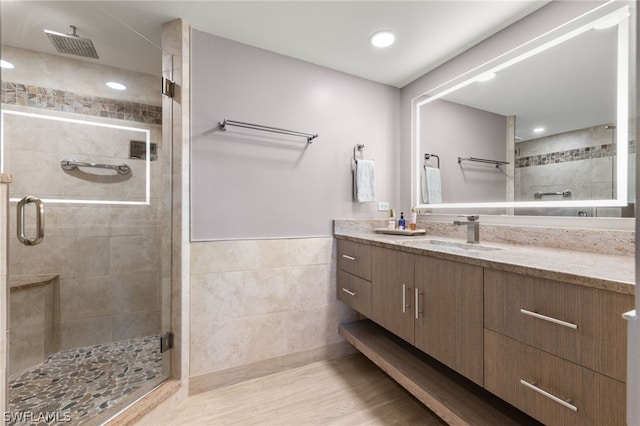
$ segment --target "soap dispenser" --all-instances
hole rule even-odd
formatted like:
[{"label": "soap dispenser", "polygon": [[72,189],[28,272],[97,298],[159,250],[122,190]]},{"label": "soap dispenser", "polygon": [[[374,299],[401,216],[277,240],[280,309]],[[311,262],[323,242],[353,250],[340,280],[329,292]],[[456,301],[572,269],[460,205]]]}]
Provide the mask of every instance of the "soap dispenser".
[{"label": "soap dispenser", "polygon": [[404,219],[403,212],[401,212],[401,215],[399,220],[398,221],[398,229],[403,230],[407,229],[406,228],[406,220]]},{"label": "soap dispenser", "polygon": [[412,208],[409,217],[409,227],[412,231],[416,230],[417,226],[417,214],[414,208]]},{"label": "soap dispenser", "polygon": [[393,209],[390,209],[389,217],[388,222],[388,229],[394,229],[396,228],[395,213]]}]

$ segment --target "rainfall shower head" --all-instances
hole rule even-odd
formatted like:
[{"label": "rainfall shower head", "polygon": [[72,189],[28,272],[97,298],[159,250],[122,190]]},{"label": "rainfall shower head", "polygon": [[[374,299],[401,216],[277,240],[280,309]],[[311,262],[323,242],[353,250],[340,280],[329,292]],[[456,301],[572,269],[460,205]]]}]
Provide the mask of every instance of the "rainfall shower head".
[{"label": "rainfall shower head", "polygon": [[77,28],[71,24],[69,34],[64,34],[45,29],[44,31],[59,53],[80,56],[90,58],[99,59],[98,55],[92,42],[90,39],[79,37],[76,33]]}]

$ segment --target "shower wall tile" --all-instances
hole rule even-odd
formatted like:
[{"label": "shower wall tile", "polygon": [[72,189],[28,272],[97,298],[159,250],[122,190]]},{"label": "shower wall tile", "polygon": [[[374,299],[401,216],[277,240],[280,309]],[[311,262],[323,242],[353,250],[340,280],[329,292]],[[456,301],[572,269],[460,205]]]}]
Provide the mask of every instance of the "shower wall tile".
[{"label": "shower wall tile", "polygon": [[[5,114],[5,127],[3,131],[5,146],[5,167],[13,172],[16,183],[12,191],[15,197],[21,197],[28,194],[44,198],[62,198],[99,200],[146,201],[146,162],[129,158],[129,141],[144,139],[145,135],[141,131],[120,129],[92,125],[90,120],[84,123],[71,123],[10,114]],[[79,161],[109,164],[127,163],[133,172],[126,176],[115,174],[112,170],[92,169],[88,173],[85,168],[66,172],[60,168],[60,160],[71,158]],[[150,165],[152,181],[157,181],[158,161],[152,161]],[[21,142],[29,137],[40,141],[32,150]],[[22,129],[39,129],[38,131]],[[23,135],[25,131],[30,134]]]},{"label": "shower wall tile", "polygon": [[51,290],[44,287],[31,289],[15,290],[11,291],[11,311],[12,317],[10,333],[9,370],[10,374],[24,369],[43,361],[45,357],[45,331],[47,327],[47,318],[46,293]]},{"label": "shower wall tile", "polygon": [[60,333],[59,350],[94,345],[113,341],[112,336],[110,320],[111,316],[104,316],[100,317],[82,318],[83,319],[65,321],[60,323]]},{"label": "shower wall tile", "polygon": [[120,275],[111,275],[110,279],[108,297],[112,305],[112,314],[117,315],[121,313],[144,311],[151,311],[156,309],[160,309],[158,294],[159,290],[158,285],[159,279],[157,270],[152,272],[132,273]]},{"label": "shower wall tile", "polygon": [[112,333],[111,339],[114,341],[126,340],[138,337],[158,335],[161,331],[160,327],[161,323],[161,312],[158,310],[149,310],[151,311],[134,312],[115,315],[110,317]]},{"label": "shower wall tile", "polygon": [[112,274],[121,274],[125,272],[153,272],[157,271],[160,259],[160,249],[158,237],[153,236],[149,237],[145,236],[125,236],[123,237],[114,237],[110,238],[110,270]]},{"label": "shower wall tile", "polygon": [[101,276],[97,277],[85,277],[78,279],[60,279],[60,319],[62,323],[70,321],[79,320],[84,318],[101,317],[111,315],[113,310],[113,304],[110,298],[110,281],[109,276]]},{"label": "shower wall tile", "polygon": [[60,252],[59,273],[61,279],[80,277],[91,277],[108,275],[110,266],[109,257],[109,238],[103,237],[98,238],[84,237],[59,237],[52,241],[48,241]]},{"label": "shower wall tile", "polygon": [[318,238],[200,242],[191,244],[190,326],[190,377],[219,373],[229,369],[265,365],[273,360],[277,369],[289,364],[285,359],[292,360],[309,351],[316,351],[343,341],[337,332],[337,323],[356,318],[354,313],[335,299],[335,270],[333,264],[336,246],[332,237]]},{"label": "shower wall tile", "polygon": [[610,186],[613,181],[613,173],[615,173],[615,168],[613,162],[615,162],[615,157],[606,157],[604,158],[595,158],[591,160],[591,172],[590,181],[596,183],[608,183]]}]

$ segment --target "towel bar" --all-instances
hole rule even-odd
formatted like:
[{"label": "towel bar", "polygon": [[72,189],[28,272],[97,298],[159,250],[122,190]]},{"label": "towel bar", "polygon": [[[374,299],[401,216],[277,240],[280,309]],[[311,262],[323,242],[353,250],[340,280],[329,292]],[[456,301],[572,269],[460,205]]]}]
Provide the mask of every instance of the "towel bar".
[{"label": "towel bar", "polygon": [[295,136],[299,136],[307,138],[307,143],[312,143],[312,140],[318,137],[318,134],[313,134],[278,128],[256,124],[225,119],[218,124],[219,129],[225,131],[227,126],[233,126],[245,128],[262,131],[284,134]]},{"label": "towel bar", "polygon": [[500,166],[509,164],[509,162],[497,160],[484,159],[480,158],[470,157],[458,157],[458,164],[459,164],[463,161],[468,161],[484,163],[493,164],[498,168]]}]

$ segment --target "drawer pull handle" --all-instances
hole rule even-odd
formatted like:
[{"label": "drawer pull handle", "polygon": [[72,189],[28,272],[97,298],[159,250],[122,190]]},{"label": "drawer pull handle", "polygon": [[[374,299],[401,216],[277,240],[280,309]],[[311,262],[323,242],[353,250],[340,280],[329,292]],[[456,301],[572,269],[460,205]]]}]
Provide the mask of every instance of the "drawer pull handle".
[{"label": "drawer pull handle", "polygon": [[550,393],[536,386],[535,387],[535,383],[530,383],[526,381],[521,379],[520,382],[523,385],[533,390],[554,401],[576,412],[578,411],[578,407],[566,401],[561,399]]},{"label": "drawer pull handle", "polygon": [[415,319],[419,319],[419,314],[422,313],[423,313],[423,311],[419,309],[419,296],[423,294],[422,291],[421,293],[417,287],[415,289]]},{"label": "drawer pull handle", "polygon": [[575,324],[547,316],[534,312],[523,309],[519,309],[521,313],[527,315],[547,321],[567,327],[572,329],[576,329],[579,327]]},{"label": "drawer pull handle", "polygon": [[356,258],[348,255],[343,254],[342,257],[349,260],[354,261],[356,260]]},{"label": "drawer pull handle", "polygon": [[357,293],[350,290],[346,288],[342,288],[342,291],[352,296],[356,296]]}]

